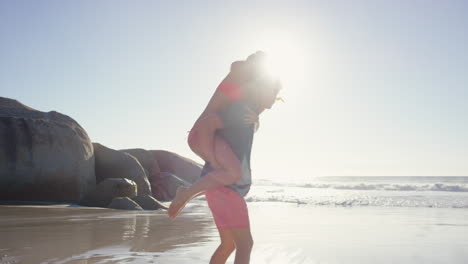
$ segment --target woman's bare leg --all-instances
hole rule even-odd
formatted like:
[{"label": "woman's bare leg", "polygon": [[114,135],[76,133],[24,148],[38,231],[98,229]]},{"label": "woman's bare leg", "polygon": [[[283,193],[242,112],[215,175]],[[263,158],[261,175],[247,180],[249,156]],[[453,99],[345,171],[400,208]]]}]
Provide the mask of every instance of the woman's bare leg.
[{"label": "woman's bare leg", "polygon": [[220,244],[211,258],[210,262],[208,263],[213,264],[225,264],[227,260],[236,247],[233,236],[232,235],[229,229],[220,229],[222,230],[218,230],[220,235],[221,240],[221,244]]},{"label": "woman's bare leg", "polygon": [[242,170],[240,161],[227,143],[223,140],[221,136],[217,135],[215,137],[215,153],[219,165],[223,167],[219,169],[215,169],[203,177],[199,178],[196,182],[189,187],[179,187],[173,200],[168,210],[168,214],[171,218],[175,218],[180,212],[188,201],[207,190],[235,183],[242,177]]},{"label": "woman's bare leg", "polygon": [[192,136],[188,143],[192,151],[205,161],[210,163],[213,168],[221,168],[217,161],[215,153],[215,143],[216,131],[223,128],[222,122],[218,114],[212,113],[202,119],[198,121],[194,128],[196,135]]},{"label": "woman's bare leg", "polygon": [[248,228],[235,228],[229,229],[235,242],[236,246],[236,252],[234,264],[248,264],[250,261],[250,257],[253,246],[253,241],[251,233],[249,226]]}]

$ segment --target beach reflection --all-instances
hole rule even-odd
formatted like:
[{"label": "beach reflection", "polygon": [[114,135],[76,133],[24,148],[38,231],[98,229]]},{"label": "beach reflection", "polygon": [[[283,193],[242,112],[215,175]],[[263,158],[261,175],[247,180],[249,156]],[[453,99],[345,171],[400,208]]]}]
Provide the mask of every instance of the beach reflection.
[{"label": "beach reflection", "polygon": [[217,234],[208,211],[203,205],[191,207],[188,213],[183,214],[174,220],[169,219],[164,211],[147,211],[139,212],[92,208],[68,208],[64,206],[0,206],[0,252],[1,256],[0,263],[119,263],[123,262],[140,263],[159,263],[157,259],[168,251],[177,249],[174,254],[183,254],[185,248],[214,240]]},{"label": "beach reflection", "polygon": [[[272,264],[357,263],[361,264],[388,263],[413,264],[418,263],[467,263],[468,210],[452,208],[363,207],[316,207],[274,202],[252,202],[248,204],[254,244],[251,259],[251,264]],[[41,207],[0,206],[0,264],[13,263],[64,263],[95,264],[114,263],[207,264],[219,243],[218,234],[205,201],[195,201],[175,220],[169,219],[164,212],[134,212],[105,209]],[[232,255],[227,263],[232,264],[235,259]]]}]

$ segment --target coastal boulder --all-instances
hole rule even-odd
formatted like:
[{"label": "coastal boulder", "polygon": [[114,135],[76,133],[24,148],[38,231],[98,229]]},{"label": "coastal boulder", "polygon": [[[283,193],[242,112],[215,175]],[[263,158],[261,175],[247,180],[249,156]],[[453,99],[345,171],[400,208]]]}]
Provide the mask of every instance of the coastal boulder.
[{"label": "coastal boulder", "polygon": [[113,209],[128,210],[143,210],[136,202],[131,199],[127,197],[116,197],[118,198],[114,198],[110,204],[106,207]]},{"label": "coastal boulder", "polygon": [[172,152],[161,150],[128,149],[124,149],[120,151],[130,154],[136,158],[148,172],[148,178],[151,185],[151,189],[153,196],[160,201],[169,201],[173,199],[177,187],[182,185],[187,186],[196,181],[200,176],[202,166],[194,161]]},{"label": "coastal boulder", "polygon": [[94,158],[92,144],[85,130],[73,119],[56,111],[42,112],[24,105],[13,99],[0,97],[0,200],[45,201],[68,202],[78,202],[89,191],[95,187]]},{"label": "coastal boulder", "polygon": [[132,199],[145,210],[157,210],[161,208],[164,209],[169,209],[161,203],[152,196],[148,195],[143,195],[145,196],[138,196]]},{"label": "coastal boulder", "polygon": [[157,200],[162,201],[171,201],[175,197],[176,191],[179,186],[186,186],[186,187],[190,186],[190,183],[169,172],[161,172],[158,178],[153,179],[151,186],[153,195]]},{"label": "coastal boulder", "polygon": [[137,193],[137,186],[135,182],[131,180],[124,178],[109,178],[100,182],[93,191],[89,192],[85,197],[80,203],[80,205],[89,206],[102,207],[106,207],[114,198],[119,197],[128,197],[132,198],[136,197]]},{"label": "coastal boulder", "polygon": [[151,193],[150,184],[144,169],[138,160],[130,154],[108,148],[98,143],[93,143],[95,155],[95,167],[96,179],[98,183],[108,178],[126,178],[135,182],[137,186],[137,195],[150,195]]},{"label": "coastal boulder", "polygon": [[137,159],[146,171],[147,173],[148,178],[151,184],[151,179],[160,177],[159,176],[160,171],[161,172],[158,161],[153,153],[149,151],[144,149],[139,148],[137,149],[126,149],[120,150],[120,151],[131,155]]},{"label": "coastal boulder", "polygon": [[161,172],[168,172],[189,183],[194,183],[200,176],[202,168],[202,165],[192,160],[172,152],[167,151],[163,150],[151,150],[155,158],[158,162],[159,166]]}]

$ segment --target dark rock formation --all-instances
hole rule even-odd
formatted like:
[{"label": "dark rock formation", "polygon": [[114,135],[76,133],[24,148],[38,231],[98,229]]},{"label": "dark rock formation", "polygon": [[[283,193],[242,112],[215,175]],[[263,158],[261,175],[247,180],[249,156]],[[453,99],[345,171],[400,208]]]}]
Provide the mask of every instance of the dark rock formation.
[{"label": "dark rock formation", "polygon": [[151,180],[159,177],[160,169],[158,161],[152,152],[142,149],[125,149],[123,150],[119,150],[121,151],[129,154],[136,158],[147,172],[147,176],[151,184]]},{"label": "dark rock formation", "polygon": [[190,159],[184,157],[172,152],[161,150],[151,150],[151,151],[158,162],[161,172],[168,172],[187,182],[192,183],[196,181],[200,177],[202,165]]},{"label": "dark rock formation", "polygon": [[[168,151],[158,150],[130,149],[119,151],[108,148],[98,143],[92,143],[83,128],[72,118],[54,111],[42,112],[24,105],[15,100],[0,97],[0,200],[8,201],[53,202],[68,202],[91,206],[105,207],[112,205],[119,209],[134,208],[153,210],[165,207],[155,199],[166,201],[172,200],[178,186],[191,184],[197,180],[201,172],[201,165],[189,159]],[[141,206],[130,205],[136,202]],[[117,197],[127,197],[120,199],[113,199]]]},{"label": "dark rock formation", "polygon": [[48,112],[42,112],[31,108],[11,99],[0,97],[0,200],[22,200],[41,201],[78,202],[87,192],[95,187],[93,146],[85,130],[72,118],[54,111]]},{"label": "dark rock formation", "polygon": [[151,186],[153,197],[160,201],[169,201],[173,199],[177,187],[184,185],[186,186],[195,181],[199,178],[201,171],[201,165],[189,159],[172,152],[161,150],[128,149],[125,149],[120,151],[130,154],[136,158],[148,172],[148,176]]},{"label": "dark rock formation", "polygon": [[143,210],[136,202],[131,199],[127,197],[116,197],[118,198],[114,198],[110,204],[106,207],[113,209],[130,210]]},{"label": "dark rock formation", "polygon": [[162,201],[171,201],[175,197],[176,191],[179,186],[190,186],[190,183],[182,179],[171,173],[167,172],[161,172],[158,178],[154,179],[151,184],[153,195],[157,200]]},{"label": "dark rock formation", "polygon": [[105,207],[110,204],[113,199],[117,197],[128,197],[132,198],[136,197],[137,193],[137,186],[135,182],[131,180],[124,178],[109,178],[100,182],[93,191],[89,192],[85,197],[80,203],[80,205],[89,206],[101,207]]},{"label": "dark rock formation", "polygon": [[164,209],[168,209],[167,207],[162,204],[152,196],[148,195],[143,195],[145,196],[139,196],[132,199],[137,203],[145,210],[157,210],[161,208]]},{"label": "dark rock formation", "polygon": [[135,182],[138,187],[138,191],[137,195],[151,195],[150,184],[143,168],[138,160],[130,154],[108,148],[98,143],[93,143],[95,154],[95,167],[96,179],[98,183],[108,178],[126,178]]}]

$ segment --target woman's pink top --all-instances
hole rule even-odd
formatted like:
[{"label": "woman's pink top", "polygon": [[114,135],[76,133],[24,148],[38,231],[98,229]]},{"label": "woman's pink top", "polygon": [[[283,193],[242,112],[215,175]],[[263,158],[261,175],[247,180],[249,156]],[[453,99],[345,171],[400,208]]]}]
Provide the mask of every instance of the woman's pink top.
[{"label": "woman's pink top", "polygon": [[237,101],[242,99],[243,97],[243,92],[240,86],[237,85],[229,82],[223,81],[218,87],[217,89],[221,90],[223,92],[233,101]]}]

